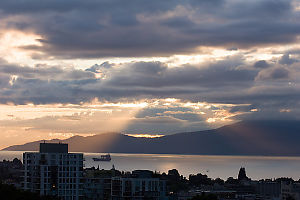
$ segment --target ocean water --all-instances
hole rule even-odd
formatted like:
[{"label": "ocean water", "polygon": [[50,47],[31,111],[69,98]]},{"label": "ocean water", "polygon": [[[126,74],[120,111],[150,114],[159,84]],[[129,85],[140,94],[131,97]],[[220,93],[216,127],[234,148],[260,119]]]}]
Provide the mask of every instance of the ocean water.
[{"label": "ocean water", "polygon": [[[300,179],[300,157],[276,157],[254,156],[213,156],[191,155],[140,154],[125,154],[113,153],[111,154],[112,160],[109,162],[102,162],[104,161],[97,162],[93,161],[92,157],[98,157],[102,154],[96,153],[84,153],[85,162],[84,163],[85,167],[99,166],[100,169],[111,169],[113,164],[116,169],[123,171],[131,171],[137,169],[145,169],[162,172],[166,172],[170,169],[177,169],[179,173],[186,177],[190,174],[195,174],[199,173],[206,174],[211,178],[215,178],[219,177],[226,180],[229,177],[237,177],[238,172],[240,167],[245,167],[248,177],[255,180],[269,178],[290,177],[296,180]],[[22,159],[22,151],[0,151],[0,160],[4,159],[9,160],[16,158]]]}]

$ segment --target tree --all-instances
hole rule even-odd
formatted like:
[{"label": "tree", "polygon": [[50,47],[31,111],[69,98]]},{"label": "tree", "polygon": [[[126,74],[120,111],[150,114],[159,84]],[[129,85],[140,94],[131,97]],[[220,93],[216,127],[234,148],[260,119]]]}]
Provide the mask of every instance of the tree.
[{"label": "tree", "polygon": [[289,196],[285,199],[288,200],[295,200],[295,198],[290,195],[287,195]]},{"label": "tree", "polygon": [[1,199],[18,200],[57,200],[58,198],[47,196],[39,196],[38,194],[27,191],[20,190],[11,185],[8,185],[0,183],[0,195]]},{"label": "tree", "polygon": [[216,195],[212,194],[207,194],[207,195],[203,193],[200,195],[198,195],[192,198],[191,200],[217,200],[218,199]]}]

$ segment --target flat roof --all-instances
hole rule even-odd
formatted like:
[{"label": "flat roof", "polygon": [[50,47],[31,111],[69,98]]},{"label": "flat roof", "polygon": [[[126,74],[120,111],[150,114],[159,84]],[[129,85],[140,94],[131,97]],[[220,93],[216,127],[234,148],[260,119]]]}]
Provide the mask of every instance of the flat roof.
[{"label": "flat roof", "polygon": [[64,143],[40,143],[40,153],[68,153],[68,144]]}]

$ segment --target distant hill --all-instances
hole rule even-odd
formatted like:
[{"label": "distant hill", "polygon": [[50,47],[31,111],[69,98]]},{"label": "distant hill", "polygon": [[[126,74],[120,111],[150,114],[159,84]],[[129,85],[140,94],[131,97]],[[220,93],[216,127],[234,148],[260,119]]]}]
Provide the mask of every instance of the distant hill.
[{"label": "distant hill", "polygon": [[[159,138],[138,138],[115,133],[97,135],[85,137],[75,136],[65,140],[52,140],[49,142],[61,142],[69,144],[69,151],[74,152],[99,152],[122,153],[143,153],[166,154],[191,154],[214,155],[261,155],[284,156],[300,156],[300,121],[245,121],[221,127],[217,129],[194,132],[180,133]],[[37,141],[21,145],[16,145],[8,147],[2,150],[19,151],[37,151],[41,141]]]}]

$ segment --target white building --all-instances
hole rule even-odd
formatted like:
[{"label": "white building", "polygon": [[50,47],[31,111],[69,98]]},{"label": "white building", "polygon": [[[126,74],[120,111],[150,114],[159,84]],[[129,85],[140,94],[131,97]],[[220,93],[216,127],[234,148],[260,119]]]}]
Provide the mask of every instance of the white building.
[{"label": "white building", "polygon": [[60,197],[65,200],[77,200],[82,199],[83,187],[82,183],[81,183],[83,171],[83,154],[79,153],[68,153],[68,144],[48,143],[40,143],[40,152],[26,152],[23,154],[24,174],[24,179],[23,188],[30,191],[39,193],[41,195],[52,195]]}]

